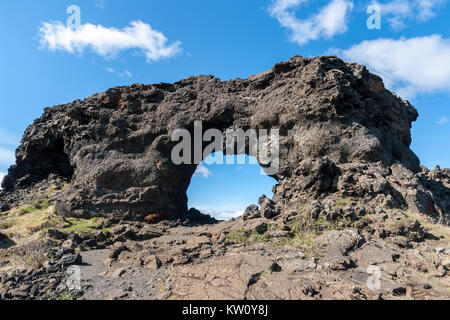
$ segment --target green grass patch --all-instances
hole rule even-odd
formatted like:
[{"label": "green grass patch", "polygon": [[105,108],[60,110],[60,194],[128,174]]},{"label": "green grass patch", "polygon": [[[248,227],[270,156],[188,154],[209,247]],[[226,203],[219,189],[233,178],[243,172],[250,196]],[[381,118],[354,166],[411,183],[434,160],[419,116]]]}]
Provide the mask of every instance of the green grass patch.
[{"label": "green grass patch", "polygon": [[[86,219],[76,218],[68,217],[70,218],[64,218],[64,222],[63,231],[70,233],[70,232],[74,232],[82,235],[86,235],[91,234],[96,232],[100,229],[104,219],[95,217],[90,219]],[[107,231],[106,229],[102,231]]]},{"label": "green grass patch", "polygon": [[290,224],[291,231],[284,236],[278,237],[271,237],[270,232],[276,230],[276,224],[269,225],[266,232],[262,233],[244,229],[235,230],[226,235],[226,243],[230,244],[235,243],[239,244],[262,243],[274,246],[282,246],[287,245],[299,247],[303,252],[309,256],[319,257],[320,256],[319,252],[322,246],[318,245],[315,240],[322,232],[332,230],[343,230],[352,225],[351,219],[342,218],[335,221],[328,221],[322,217],[316,220],[306,215],[302,215]]}]

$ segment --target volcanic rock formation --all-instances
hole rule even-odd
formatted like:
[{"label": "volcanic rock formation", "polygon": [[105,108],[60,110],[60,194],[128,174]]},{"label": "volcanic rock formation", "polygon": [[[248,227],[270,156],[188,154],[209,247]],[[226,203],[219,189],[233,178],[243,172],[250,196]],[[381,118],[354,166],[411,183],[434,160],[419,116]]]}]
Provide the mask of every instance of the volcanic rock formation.
[{"label": "volcanic rock formation", "polygon": [[450,208],[450,173],[448,169],[429,171],[420,166],[419,160],[410,149],[411,137],[411,123],[417,119],[418,113],[411,104],[385,89],[382,80],[361,65],[345,62],[335,57],[319,57],[311,59],[296,56],[288,61],[277,64],[270,70],[246,79],[237,79],[224,82],[212,76],[191,77],[172,84],[134,85],[127,87],[117,87],[85,99],[47,109],[26,131],[16,154],[16,164],[11,167],[2,184],[4,191],[0,196],[0,204],[7,205],[9,195],[56,174],[69,179],[71,183],[58,198],[56,206],[59,214],[80,217],[104,216],[124,220],[143,220],[149,216],[154,219],[177,218],[187,214],[187,190],[197,164],[175,165],[171,160],[171,151],[175,144],[171,139],[174,130],[183,128],[193,132],[195,121],[202,121],[204,130],[215,128],[223,132],[230,128],[251,129],[280,129],[280,169],[273,177],[280,183],[274,189],[274,198],[264,200],[273,212],[292,212],[308,203],[314,202],[313,211],[318,206],[329,207],[338,199],[345,197],[363,204],[366,210],[380,210],[386,207],[407,209],[425,214],[447,225]]}]

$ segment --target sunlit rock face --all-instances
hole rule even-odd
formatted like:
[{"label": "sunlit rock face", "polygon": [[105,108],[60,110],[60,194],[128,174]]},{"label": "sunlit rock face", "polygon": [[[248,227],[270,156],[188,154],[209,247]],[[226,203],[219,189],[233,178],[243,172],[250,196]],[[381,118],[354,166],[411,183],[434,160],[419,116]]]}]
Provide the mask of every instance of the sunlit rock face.
[{"label": "sunlit rock face", "polygon": [[344,197],[363,203],[369,208],[386,207],[409,208],[429,215],[444,222],[450,210],[449,197],[450,178],[448,170],[440,170],[432,174],[421,169],[418,159],[409,148],[411,141],[410,129],[418,114],[414,107],[385,88],[380,78],[368,72],[364,66],[345,62],[335,57],[319,57],[311,59],[296,56],[288,61],[277,64],[269,71],[244,79],[237,79],[224,82],[212,76],[191,77],[172,84],[134,85],[127,87],[117,87],[85,99],[47,109],[26,131],[16,154],[16,165],[11,167],[2,185],[7,193],[28,187],[56,173],[72,181],[56,201],[58,214],[83,217],[106,216],[127,220],[164,219],[181,217],[187,213],[187,190],[192,176],[196,169],[196,164],[174,164],[171,158],[173,147],[177,144],[171,138],[176,129],[186,129],[193,133],[195,121],[201,121],[203,131],[214,128],[224,132],[228,129],[279,129],[279,169],[271,174],[279,183],[274,189],[273,207],[283,215],[317,199],[322,203]]}]

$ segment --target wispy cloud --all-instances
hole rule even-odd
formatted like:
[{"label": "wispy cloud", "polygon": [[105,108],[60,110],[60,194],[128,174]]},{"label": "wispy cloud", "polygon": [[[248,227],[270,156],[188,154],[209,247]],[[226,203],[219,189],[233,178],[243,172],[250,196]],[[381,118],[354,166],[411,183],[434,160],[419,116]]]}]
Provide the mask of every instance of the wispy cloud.
[{"label": "wispy cloud", "polygon": [[194,206],[194,207],[202,212],[202,213],[207,214],[219,220],[229,220],[233,218],[237,218],[243,214],[245,210],[234,209],[226,208],[214,208],[207,206],[201,205],[197,205],[199,206]]},{"label": "wispy cloud", "polygon": [[444,5],[448,0],[393,0],[391,1],[381,3],[377,1],[372,1],[372,4],[377,4],[380,8],[382,17],[386,19],[390,25],[395,30],[404,29],[406,20],[413,20],[421,22],[428,20],[436,16],[438,9]]},{"label": "wispy cloud", "polygon": [[449,120],[447,117],[443,116],[444,117],[440,117],[437,121],[436,123],[439,124],[444,124],[448,122]]},{"label": "wispy cloud", "polygon": [[317,14],[313,15],[306,19],[298,19],[295,14],[295,10],[302,4],[308,2],[308,0],[275,0],[269,10],[272,17],[276,18],[283,27],[289,30],[291,41],[298,43],[299,45],[303,45],[312,40],[316,40],[320,38],[330,38],[336,35],[345,33],[348,29],[348,16],[353,8],[353,2],[345,0],[333,0],[319,11]]},{"label": "wispy cloud", "polygon": [[411,38],[409,39],[401,38],[397,40],[393,39],[380,39],[361,42],[345,50],[340,50],[334,51],[346,59],[367,65],[372,71],[382,76],[389,88],[395,90],[400,95],[406,97],[411,97],[419,93],[450,92],[450,39],[443,38],[439,35],[431,35],[431,36]]},{"label": "wispy cloud", "polygon": [[133,49],[142,51],[149,62],[171,57],[180,52],[181,42],[176,42],[169,44],[167,39],[162,32],[154,30],[150,25],[141,21],[134,21],[128,26],[122,29],[113,28],[115,27],[108,28],[101,25],[84,24],[75,29],[65,25],[59,21],[54,22],[44,22],[40,28],[38,34],[40,43],[42,49],[47,49],[51,51],[64,51],[73,54],[80,54],[89,49],[93,50],[95,53],[103,57],[113,57],[120,52]]},{"label": "wispy cloud", "polygon": [[105,0],[96,0],[95,3],[96,7],[97,7],[103,10],[105,9],[107,5],[107,1]]},{"label": "wispy cloud", "polygon": [[126,77],[124,76],[131,78],[133,76],[132,73],[127,70],[126,70],[123,72],[117,72],[115,69],[108,67],[104,69],[107,71],[107,72],[115,74],[120,77]]},{"label": "wispy cloud", "polygon": [[11,165],[15,163],[15,152],[12,150],[1,148],[0,149],[0,165],[7,166]]},{"label": "wispy cloud", "polygon": [[205,179],[208,178],[214,174],[207,168],[207,167],[203,165],[199,165],[194,175],[196,176],[200,176]]}]

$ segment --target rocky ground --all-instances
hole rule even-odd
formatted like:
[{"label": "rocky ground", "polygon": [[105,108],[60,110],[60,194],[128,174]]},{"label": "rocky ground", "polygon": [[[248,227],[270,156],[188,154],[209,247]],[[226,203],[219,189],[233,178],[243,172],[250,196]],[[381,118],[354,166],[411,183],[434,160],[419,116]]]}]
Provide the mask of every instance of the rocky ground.
[{"label": "rocky ground", "polygon": [[[429,221],[423,216],[400,210],[380,209],[376,212],[366,212],[364,207],[348,198],[337,199],[330,207],[318,201],[308,204],[299,212],[273,216],[269,199],[262,197],[258,206],[250,206],[241,218],[220,223],[194,210],[183,220],[165,221],[153,224],[140,222],[118,223],[104,219],[61,218],[54,214],[53,198],[63,189],[64,183],[60,181],[53,185],[35,189],[35,197],[42,197],[46,190],[54,190],[48,198],[34,201],[34,205],[23,205],[2,213],[0,251],[0,299],[242,299],[450,299],[450,253],[449,228]],[[68,270],[69,266],[79,266],[81,288],[70,286]]]}]

